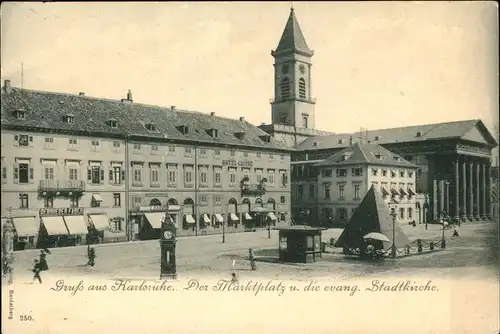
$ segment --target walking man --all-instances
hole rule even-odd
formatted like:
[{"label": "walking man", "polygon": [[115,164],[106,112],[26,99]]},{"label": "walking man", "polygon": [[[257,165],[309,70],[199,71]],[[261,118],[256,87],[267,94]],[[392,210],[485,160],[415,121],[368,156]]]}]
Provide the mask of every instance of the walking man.
[{"label": "walking man", "polygon": [[253,249],[251,248],[249,248],[249,257],[251,268],[251,270],[256,270],[255,255],[254,257]]},{"label": "walking man", "polygon": [[33,282],[36,278],[38,280],[40,284],[42,283],[42,279],[41,278],[40,273],[43,269],[42,270],[41,265],[39,261],[40,260],[35,259],[34,262],[34,267],[32,271],[34,272]]}]

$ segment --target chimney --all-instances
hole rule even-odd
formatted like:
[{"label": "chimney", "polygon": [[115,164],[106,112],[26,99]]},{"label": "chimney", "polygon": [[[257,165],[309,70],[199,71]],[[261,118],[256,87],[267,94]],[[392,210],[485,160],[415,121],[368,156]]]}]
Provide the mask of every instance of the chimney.
[{"label": "chimney", "polygon": [[11,81],[9,80],[4,80],[4,85],[3,90],[4,88],[5,93],[10,93],[12,89],[11,85]]},{"label": "chimney", "polygon": [[239,119],[242,123],[243,121],[244,123],[245,119],[244,117],[240,117]]},{"label": "chimney", "polygon": [[210,114],[211,116],[215,116],[215,112],[211,112]]},{"label": "chimney", "polygon": [[132,101],[133,101],[132,94],[131,90],[129,88],[127,95],[127,100]]},{"label": "chimney", "polygon": [[176,107],[173,105],[170,107],[172,111],[175,111]]},{"label": "chimney", "polygon": [[353,139],[351,135],[349,141],[349,146],[352,146],[353,142]]},{"label": "chimney", "polygon": [[85,93],[83,92],[79,92],[79,96],[85,96]]}]

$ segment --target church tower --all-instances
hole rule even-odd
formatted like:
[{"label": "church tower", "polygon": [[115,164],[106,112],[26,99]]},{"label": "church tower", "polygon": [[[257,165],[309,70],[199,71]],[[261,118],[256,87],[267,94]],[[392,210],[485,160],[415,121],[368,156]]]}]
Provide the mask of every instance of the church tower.
[{"label": "church tower", "polygon": [[314,113],[315,101],[311,95],[311,58],[314,53],[308,46],[295,15],[293,7],[291,9],[289,17],[277,47],[271,54],[275,58],[274,67],[274,99],[272,99],[272,124],[293,126],[291,127],[315,129],[315,117]]}]

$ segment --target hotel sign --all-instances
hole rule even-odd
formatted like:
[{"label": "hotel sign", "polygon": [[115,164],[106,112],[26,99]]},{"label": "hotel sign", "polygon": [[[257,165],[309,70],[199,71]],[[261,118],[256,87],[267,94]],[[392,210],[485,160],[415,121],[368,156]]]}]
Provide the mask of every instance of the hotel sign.
[{"label": "hotel sign", "polygon": [[39,210],[39,215],[40,217],[45,216],[61,216],[80,215],[84,215],[84,208],[78,207],[72,207],[70,208],[43,208]]},{"label": "hotel sign", "polygon": [[253,161],[249,160],[222,160],[222,164],[226,166],[233,166],[238,167],[236,166],[243,167],[252,167],[253,165]]},{"label": "hotel sign", "polygon": [[[167,210],[167,206],[140,206],[140,207],[135,210],[137,210],[141,212],[166,212]],[[181,210],[179,205],[169,205],[168,208],[169,212],[173,212]]]}]

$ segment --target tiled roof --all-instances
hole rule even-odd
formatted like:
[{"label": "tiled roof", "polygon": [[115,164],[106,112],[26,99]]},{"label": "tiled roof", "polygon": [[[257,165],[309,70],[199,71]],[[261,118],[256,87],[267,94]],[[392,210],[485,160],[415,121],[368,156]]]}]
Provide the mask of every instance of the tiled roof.
[{"label": "tiled roof", "polygon": [[[372,130],[367,133],[367,140],[379,144],[403,143],[408,142],[417,142],[450,138],[462,138],[465,134],[475,126],[479,126],[493,147],[497,145],[495,140],[488,131],[481,120],[467,120],[463,121],[459,121],[443,123],[412,126],[377,130]],[[308,138],[298,146],[298,150],[314,150],[340,148],[347,147],[351,137],[356,139],[366,137],[366,133],[358,132],[350,134],[338,134]]]},{"label": "tiled roof", "polygon": [[388,150],[377,144],[359,143],[354,143],[353,145],[334,154],[316,165],[317,166],[334,166],[358,164],[364,164],[364,163],[376,165],[384,165],[398,167],[417,167],[416,165],[412,164],[398,155]]},{"label": "tiled roof", "polygon": [[293,8],[292,8],[284,30],[279,43],[275,51],[277,53],[285,51],[296,51],[303,52],[307,54],[312,54],[312,52],[308,46],[299,24],[295,16]]},{"label": "tiled roof", "polygon": [[[224,118],[198,112],[188,111],[148,105],[127,101],[120,101],[61,93],[44,92],[11,88],[10,93],[5,93],[2,89],[1,102],[1,119],[2,127],[9,126],[18,126],[36,128],[43,130],[56,129],[107,135],[126,136],[143,136],[151,138],[202,142],[275,149],[291,150],[290,148],[271,137],[269,143],[260,138],[269,134],[244,120]],[[74,114],[74,123],[69,124],[62,119],[69,114]],[[15,115],[16,110],[24,110],[26,119],[18,119]],[[182,134],[177,127],[185,124],[188,128],[188,134]],[[206,130],[213,129],[219,130],[217,138],[213,138]],[[150,131],[144,126],[149,123],[155,123],[157,131]],[[111,128],[106,122],[113,119],[117,121],[117,128]],[[238,132],[245,132],[244,138],[240,139],[234,135]]]}]

